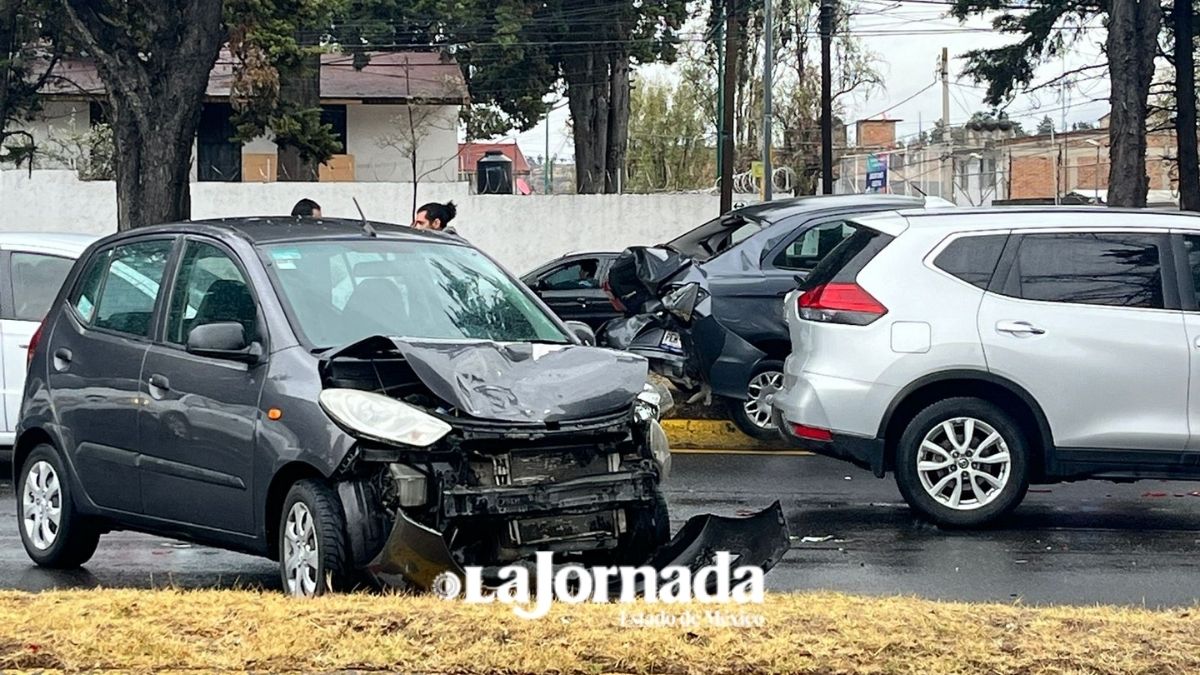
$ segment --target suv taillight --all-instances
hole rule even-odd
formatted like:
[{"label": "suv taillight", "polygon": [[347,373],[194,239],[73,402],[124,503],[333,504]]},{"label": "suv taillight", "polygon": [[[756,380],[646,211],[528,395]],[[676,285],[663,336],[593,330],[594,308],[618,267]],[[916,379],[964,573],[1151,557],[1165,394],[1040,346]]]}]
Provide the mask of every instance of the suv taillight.
[{"label": "suv taillight", "polygon": [[609,300],[611,305],[617,312],[624,313],[626,312],[626,308],[619,298],[616,295],[612,289],[609,280],[606,275],[601,284],[602,290]]},{"label": "suv taillight", "polygon": [[34,332],[30,338],[27,350],[27,371],[33,358],[34,353],[39,343],[42,336],[44,325],[44,320]]},{"label": "suv taillight", "polygon": [[798,299],[798,311],[802,319],[818,322],[857,325],[868,325],[887,313],[887,308],[856,283],[828,283],[819,285],[801,294]]}]

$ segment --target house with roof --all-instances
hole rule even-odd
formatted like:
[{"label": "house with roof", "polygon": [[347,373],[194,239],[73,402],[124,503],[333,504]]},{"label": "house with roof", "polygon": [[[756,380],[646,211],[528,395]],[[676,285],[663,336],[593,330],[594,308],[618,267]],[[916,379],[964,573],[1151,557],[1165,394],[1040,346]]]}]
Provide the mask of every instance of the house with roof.
[{"label": "house with roof", "polygon": [[[422,182],[452,182],[458,180],[458,124],[460,109],[469,102],[466,83],[456,62],[435,52],[371,52],[364,66],[356,67],[353,55],[330,53],[320,57],[320,99],[323,122],[331,126],[342,150],[320,169],[320,181],[412,182],[414,153],[417,179]],[[268,182],[280,179],[277,147],[269,136],[243,143],[235,140],[230,99],[235,69],[234,56],[223,50],[210,74],[193,156],[193,181]],[[76,58],[59,64],[58,75],[43,93],[42,111],[26,125],[39,147],[64,147],[64,139],[76,138],[104,120],[105,88],[92,61]],[[60,153],[48,153],[35,158],[34,168],[70,168],[69,158]]]}]

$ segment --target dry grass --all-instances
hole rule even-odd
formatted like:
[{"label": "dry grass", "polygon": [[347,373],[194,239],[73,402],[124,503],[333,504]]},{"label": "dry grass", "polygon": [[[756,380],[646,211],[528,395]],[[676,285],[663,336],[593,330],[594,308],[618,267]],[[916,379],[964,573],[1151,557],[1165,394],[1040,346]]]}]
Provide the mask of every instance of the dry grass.
[{"label": "dry grass", "polygon": [[433,598],[353,594],[301,602],[270,592],[101,590],[37,593],[0,592],[0,669],[241,670],[282,671],[377,670],[459,673],[1158,673],[1200,673],[1200,617],[1188,611],[1163,612],[1107,608],[1031,608],[1018,606],[938,603],[904,598],[870,599],[831,594],[772,595],[763,606],[721,607],[723,611],[761,614],[765,628],[723,628],[703,624],[690,628],[622,628],[621,612],[702,612],[715,606],[558,605],[543,620],[520,620],[505,606],[475,606]]}]

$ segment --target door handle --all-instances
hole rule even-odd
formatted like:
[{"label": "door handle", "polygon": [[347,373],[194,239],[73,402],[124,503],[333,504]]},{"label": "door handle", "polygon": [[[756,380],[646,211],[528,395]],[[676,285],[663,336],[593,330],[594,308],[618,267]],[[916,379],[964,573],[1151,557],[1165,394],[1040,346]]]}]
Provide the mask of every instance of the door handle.
[{"label": "door handle", "polygon": [[73,357],[71,350],[66,348],[57,348],[53,354],[53,364],[56,371],[65,371],[69,366]]},{"label": "door handle", "polygon": [[1045,334],[1045,330],[1037,327],[1027,321],[1005,320],[996,323],[996,331],[1016,335],[1041,335]]},{"label": "door handle", "polygon": [[160,398],[162,394],[160,392],[156,395],[155,390],[162,392],[170,391],[169,379],[160,374],[153,374],[148,379],[148,383],[151,389],[151,395],[156,398]]}]

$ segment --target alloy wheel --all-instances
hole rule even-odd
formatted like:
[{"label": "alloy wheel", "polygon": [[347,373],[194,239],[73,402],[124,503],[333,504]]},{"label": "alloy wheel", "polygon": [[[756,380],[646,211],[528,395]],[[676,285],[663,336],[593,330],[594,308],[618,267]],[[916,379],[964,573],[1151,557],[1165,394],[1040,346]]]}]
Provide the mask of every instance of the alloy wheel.
[{"label": "alloy wheel", "polygon": [[966,511],[981,508],[996,499],[1008,484],[1011,467],[1011,458],[1007,442],[995,428],[980,419],[969,417],[956,417],[944,421],[932,428],[925,436],[917,453],[917,472],[923,488],[937,502],[952,509]]},{"label": "alloy wheel", "polygon": [[62,515],[62,489],[56,472],[50,463],[40,460],[32,463],[27,472],[22,493],[22,506],[23,524],[27,538],[36,549],[44,551],[53,546],[59,534]]},{"label": "alloy wheel", "polygon": [[783,382],[783,373],[778,371],[765,371],[753,376],[748,386],[748,400],[743,403],[743,409],[751,422],[763,429],[773,429],[770,398],[782,388]]},{"label": "alloy wheel", "polygon": [[286,572],[287,593],[297,596],[306,597],[317,595],[319,550],[316,532],[311,511],[303,502],[296,502],[291,508],[285,522],[283,558]]}]

